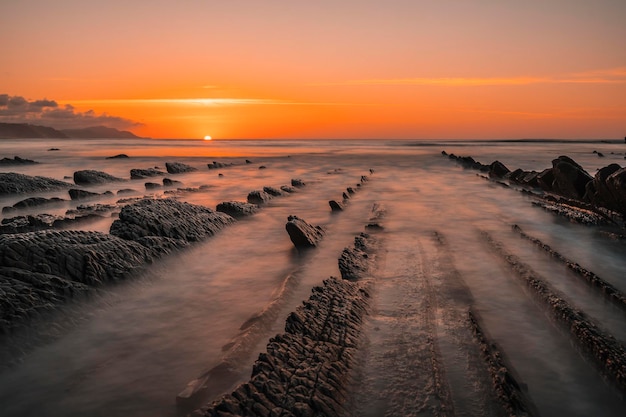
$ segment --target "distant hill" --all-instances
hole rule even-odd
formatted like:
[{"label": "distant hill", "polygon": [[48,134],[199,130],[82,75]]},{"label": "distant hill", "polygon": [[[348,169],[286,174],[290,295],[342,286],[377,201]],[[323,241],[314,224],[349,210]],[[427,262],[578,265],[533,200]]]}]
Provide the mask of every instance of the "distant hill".
[{"label": "distant hill", "polygon": [[121,131],[117,129],[103,126],[97,126],[79,129],[71,129],[59,130],[49,127],[34,125],[23,123],[0,123],[0,139],[4,139],[11,138],[15,139],[40,138],[78,138],[85,139],[108,138],[141,138],[128,131]]},{"label": "distant hill", "polygon": [[103,126],[96,126],[94,127],[90,127],[79,129],[67,129],[60,131],[71,138],[141,138],[129,131],[121,131],[117,129]]},{"label": "distant hill", "polygon": [[0,123],[0,138],[69,138],[66,134],[53,128],[29,124],[7,123]]}]

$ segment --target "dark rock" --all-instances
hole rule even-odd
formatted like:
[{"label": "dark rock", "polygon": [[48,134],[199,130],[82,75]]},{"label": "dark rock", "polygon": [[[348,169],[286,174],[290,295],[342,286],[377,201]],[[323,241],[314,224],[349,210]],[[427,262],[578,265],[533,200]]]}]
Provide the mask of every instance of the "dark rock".
[{"label": "dark rock", "polygon": [[335,212],[338,211],[342,211],[344,208],[343,204],[334,200],[330,200],[329,203],[330,208],[331,206],[331,211]]},{"label": "dark rock", "polygon": [[173,174],[174,174],[197,171],[197,169],[193,167],[183,163],[175,162],[169,163],[171,162],[166,162],[165,166],[168,173]]},{"label": "dark rock", "polygon": [[161,181],[163,182],[163,186],[168,187],[182,187],[183,185],[183,183],[179,181],[170,179],[169,178],[165,178]]},{"label": "dark rock", "polygon": [[616,210],[617,206],[615,201],[615,197],[608,187],[606,181],[609,176],[621,169],[620,165],[616,164],[611,164],[598,170],[595,175],[593,180],[587,184],[585,196],[583,197],[583,201],[587,201],[593,204],[603,206],[611,209]]},{"label": "dark rock", "polygon": [[26,209],[43,206],[52,205],[56,205],[61,204],[66,202],[66,200],[54,197],[54,198],[32,197],[20,201],[16,203],[11,207],[3,207],[2,212],[4,213],[8,212],[12,212],[19,209]]},{"label": "dark rock", "polygon": [[259,209],[258,205],[244,202],[232,201],[222,202],[217,205],[216,210],[220,212],[226,213],[234,218],[240,218],[248,216],[256,213]]},{"label": "dark rock", "polygon": [[52,224],[53,228],[63,229],[64,228],[74,227],[79,224],[83,224],[88,223],[94,221],[100,220],[104,217],[95,213],[85,213],[71,217],[67,217],[54,220]]},{"label": "dark rock", "polygon": [[281,191],[273,187],[268,186],[264,186],[266,187],[263,187],[263,191],[272,196],[282,196],[283,194]]},{"label": "dark rock", "polygon": [[360,236],[355,237],[355,242],[354,247],[348,248],[344,248],[343,252],[338,260],[338,264],[342,279],[355,280],[361,279],[368,273],[371,262],[370,263],[368,251],[371,249],[368,244],[368,240],[369,235],[365,234],[361,234]]},{"label": "dark rock", "polygon": [[296,191],[297,190],[293,187],[285,185],[284,185],[280,187],[281,190],[286,193],[292,193]]},{"label": "dark rock", "polygon": [[586,184],[593,179],[582,167],[570,158],[566,156],[561,156],[552,161],[553,166],[552,171],[553,171],[554,179],[552,186],[554,192],[570,198],[580,199],[584,196]]},{"label": "dark rock", "polygon": [[107,195],[112,195],[112,192],[108,191],[103,193],[97,193],[79,189],[71,189],[68,191],[70,196],[71,200],[78,200],[94,198]]},{"label": "dark rock", "polygon": [[4,234],[23,233],[49,229],[51,229],[55,220],[61,219],[63,217],[46,214],[36,214],[38,215],[17,216],[15,217],[2,219],[0,223],[0,234]]},{"label": "dark rock", "polygon": [[252,164],[252,161],[251,161],[247,159],[245,161],[246,164]]},{"label": "dark rock", "polygon": [[215,161],[214,161],[211,163],[207,164],[208,168],[211,169],[216,169],[228,167],[234,165],[231,163],[223,163]]},{"label": "dark rock", "polygon": [[76,171],[73,176],[74,181],[77,185],[81,185],[85,186],[102,184],[110,182],[122,182],[126,180],[124,179],[113,176],[107,173],[99,171],[93,170],[83,170],[79,171]]},{"label": "dark rock", "polygon": [[162,187],[162,185],[158,183],[148,182],[147,181],[144,185],[146,190],[154,190],[161,189]]},{"label": "dark rock", "polygon": [[36,232],[0,235],[0,315],[0,333],[6,333],[36,316],[42,311],[55,309],[77,294],[85,292],[106,282],[119,281],[125,279],[142,268],[168,247],[163,244],[158,250],[135,242],[127,241],[105,233],[72,230],[56,231],[47,230]]},{"label": "dark rock", "polygon": [[163,176],[166,174],[165,173],[157,169],[151,168],[147,168],[149,169],[131,169],[130,173],[131,179],[144,179],[153,177],[158,176]]},{"label": "dark rock", "polygon": [[441,153],[443,156],[448,156],[447,152],[444,150],[442,150]]},{"label": "dark rock", "polygon": [[272,197],[271,195],[264,191],[260,190],[256,190],[252,191],[248,194],[247,199],[248,203],[255,204],[263,204],[268,202]]},{"label": "dark rock", "polygon": [[37,162],[29,159],[25,159],[18,156],[15,156],[13,159],[9,158],[4,158],[0,159],[0,166],[25,165],[39,164]]},{"label": "dark rock", "polygon": [[218,176],[218,177],[222,178],[220,177],[224,177],[225,176],[221,173],[219,173]]},{"label": "dark rock", "polygon": [[125,154],[120,154],[112,156],[105,158],[108,159],[124,159],[129,158],[129,156]]},{"label": "dark rock", "polygon": [[137,191],[132,189],[122,189],[117,191],[117,195],[130,194],[137,193]]},{"label": "dark rock", "polygon": [[504,164],[499,161],[496,160],[489,165],[489,173],[488,173],[490,178],[503,178],[506,174],[510,173],[510,171]]},{"label": "dark rock", "polygon": [[345,192],[343,192],[342,195],[342,197],[344,201],[349,199],[351,197]]},{"label": "dark rock", "polygon": [[52,148],[48,149],[48,151],[60,151],[60,149],[58,148]]},{"label": "dark rock", "polygon": [[161,199],[157,200],[142,200],[136,203],[123,207],[117,220],[111,225],[110,234],[129,240],[138,240],[139,238],[151,236],[193,242],[201,240],[216,233],[230,223],[234,222],[233,218],[226,214],[217,212],[205,207],[191,204],[171,199]]},{"label": "dark rock", "polygon": [[536,179],[539,186],[545,191],[549,192],[553,191],[554,174],[552,169],[549,168],[537,174]]},{"label": "dark rock", "polygon": [[300,249],[303,248],[315,247],[324,236],[325,233],[322,227],[318,226],[312,226],[305,221],[293,215],[290,215],[286,224],[286,229],[292,242],[296,248]]},{"label": "dark rock", "polygon": [[609,191],[613,197],[614,205],[615,209],[621,213],[626,216],[626,168],[622,168],[610,174],[606,180],[606,185]]},{"label": "dark rock", "polygon": [[263,165],[261,165],[261,167],[260,165],[258,169],[262,170],[260,169],[266,169],[267,167]]},{"label": "dark rock", "polygon": [[350,187],[347,187],[346,191],[350,194],[355,194],[356,190],[355,192],[354,188]]},{"label": "dark rock", "polygon": [[305,186],[305,183],[300,179],[291,179],[291,186],[299,188]]},{"label": "dark rock", "polygon": [[45,177],[37,176],[31,176],[15,173],[0,173],[0,195],[19,194],[53,191],[72,187],[73,184]]}]

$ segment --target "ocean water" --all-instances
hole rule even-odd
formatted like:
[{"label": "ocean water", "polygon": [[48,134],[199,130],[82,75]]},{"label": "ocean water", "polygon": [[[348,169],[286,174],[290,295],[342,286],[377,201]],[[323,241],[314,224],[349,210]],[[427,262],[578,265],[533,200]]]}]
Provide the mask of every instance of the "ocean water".
[{"label": "ocean water", "polygon": [[[227,358],[237,366],[237,381],[215,381],[205,400],[215,399],[249,377],[252,364],[271,336],[282,332],[285,318],[328,276],[339,276],[337,258],[369,221],[373,203],[384,205],[381,262],[373,278],[373,311],[365,331],[354,415],[435,415],[422,406],[434,393],[415,376],[428,374],[430,365],[422,361],[427,335],[431,335],[446,375],[456,415],[497,415],[487,400],[481,401],[469,395],[485,381],[468,373],[468,367],[479,365],[477,358],[464,357],[466,349],[456,336],[458,316],[447,313],[471,307],[480,314],[487,334],[501,347],[542,416],[622,416],[626,402],[527,289],[487,241],[486,234],[503,245],[619,341],[626,342],[626,314],[511,229],[513,223],[626,292],[626,245],[600,234],[600,228],[575,224],[532,205],[527,195],[492,183],[441,155],[442,150],[488,163],[497,159],[512,169],[543,170],[559,155],[569,155],[591,173],[611,163],[625,164],[626,144],[595,141],[490,141],[209,141],[137,140],[1,140],[0,157],[16,156],[37,160],[37,165],[3,167],[3,171],[45,176],[70,181],[75,170],[94,169],[127,179],[131,168],[164,167],[166,162],[184,162],[199,171],[167,176],[189,187],[203,187],[202,191],[176,193],[175,198],[213,208],[221,201],[245,200],[249,191],[288,184],[292,178],[301,178],[307,185],[291,195],[271,200],[260,212],[187,249],[156,262],[147,272],[122,284],[105,287],[89,299],[77,301],[39,325],[4,340],[0,379],[0,416],[180,416],[192,410],[176,406],[175,396],[192,380]],[[317,249],[298,254],[284,229],[288,214],[325,227],[328,234]],[[114,192],[89,203],[116,204],[116,191],[123,188],[135,190],[130,196],[164,197],[164,190],[146,191],[143,180],[89,187],[90,192]],[[241,325],[264,310],[274,301],[278,313],[267,317],[261,332],[246,334]],[[362,175],[369,175],[374,172],[339,214],[330,212],[328,200],[340,200],[347,187],[356,187]],[[76,227],[107,233],[116,215]],[[58,207],[19,212],[60,214],[82,203],[69,201]],[[28,196],[0,196],[0,207],[12,205]],[[206,168],[213,161],[234,164],[218,171]],[[36,195],[69,199],[66,190]],[[105,159],[124,152],[129,159]],[[238,343],[242,348],[235,354],[230,347]]]}]

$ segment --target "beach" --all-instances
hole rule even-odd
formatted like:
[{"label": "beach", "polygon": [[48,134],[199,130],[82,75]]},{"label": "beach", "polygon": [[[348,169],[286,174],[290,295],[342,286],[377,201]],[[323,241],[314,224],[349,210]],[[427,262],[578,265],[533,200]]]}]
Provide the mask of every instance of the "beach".
[{"label": "beach", "polygon": [[[331,277],[354,274],[346,288],[333,287],[334,297],[367,291],[367,301],[353,301],[359,318],[345,325],[355,336],[337,343],[351,352],[334,390],[341,407],[330,414],[361,416],[404,415],[523,415],[616,416],[624,413],[624,375],[603,365],[562,317],[562,311],[575,312],[622,356],[626,339],[623,307],[580,276],[554,253],[594,274],[621,293],[626,292],[623,228],[619,223],[582,224],[537,204],[537,198],[518,184],[465,166],[448,155],[470,156],[486,165],[497,159],[511,169],[544,171],[558,156],[567,155],[591,174],[612,163],[625,166],[623,141],[252,141],[96,140],[2,140],[0,157],[20,156],[39,163],[1,167],[0,172],[46,177],[71,184],[51,191],[0,194],[0,207],[11,207],[29,197],[59,198],[57,204],[3,211],[3,223],[17,216],[46,214],[72,220],[1,235],[6,243],[20,236],[48,240],[51,233],[92,233],[107,242],[128,241],[122,255],[94,248],[96,264],[119,268],[104,282],[72,287],[76,293],[24,317],[12,318],[0,341],[0,400],[3,416],[82,416],[181,416],[195,412],[213,416],[210,406],[250,381],[253,366],[275,335],[301,334],[285,323],[306,302]],[[171,199],[176,215],[157,205],[164,218],[144,234],[112,224],[133,218],[129,209],[145,201]],[[228,201],[246,202],[252,191],[264,191],[283,190],[259,203],[256,211],[237,219],[204,212]],[[292,214],[325,231],[312,248],[296,249],[284,227]],[[362,232],[373,238],[371,248],[358,252],[369,264],[345,272],[338,261]],[[188,382],[207,375],[226,362],[228,374],[213,378],[193,405],[179,400]],[[102,171],[121,180],[88,185],[76,185],[74,173],[81,170]],[[131,170],[151,168],[164,174],[131,180]],[[70,200],[69,188],[94,193],[83,199]],[[170,174],[166,166],[175,162],[194,169]],[[330,200],[340,203],[341,210],[331,210]],[[49,275],[53,272],[42,267],[35,272]],[[508,398],[501,393],[514,386]],[[565,302],[555,307],[554,297]],[[74,219],[90,213],[82,222]]]}]

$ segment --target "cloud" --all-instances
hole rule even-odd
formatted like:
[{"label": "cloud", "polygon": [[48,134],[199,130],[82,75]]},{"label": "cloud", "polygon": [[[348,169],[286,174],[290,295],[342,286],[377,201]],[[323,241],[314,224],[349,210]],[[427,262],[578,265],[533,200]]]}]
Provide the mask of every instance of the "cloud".
[{"label": "cloud", "polygon": [[96,114],[92,109],[84,112],[79,112],[71,105],[60,106],[56,101],[47,99],[33,100],[32,101],[20,96],[10,96],[7,94],[0,94],[0,122],[11,123],[27,123],[48,126],[59,129],[81,128],[101,125],[121,129],[125,129],[140,126],[141,124],[131,120],[106,114]]},{"label": "cloud", "polygon": [[449,87],[468,86],[513,86],[537,84],[622,84],[626,83],[626,67],[609,69],[595,70],[581,73],[565,74],[549,77],[528,77],[524,76],[516,77],[430,77],[378,79],[351,80],[329,85],[387,85],[392,86],[396,85],[401,86],[445,86]]}]

